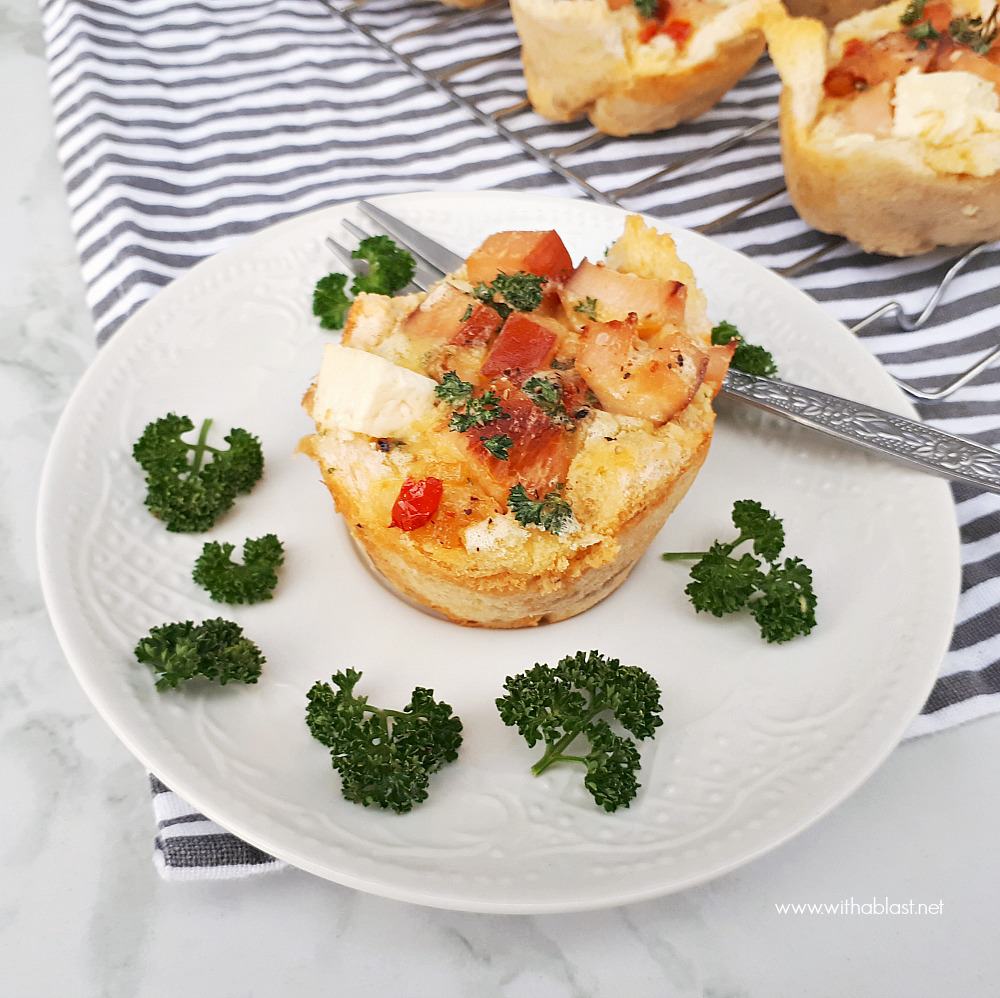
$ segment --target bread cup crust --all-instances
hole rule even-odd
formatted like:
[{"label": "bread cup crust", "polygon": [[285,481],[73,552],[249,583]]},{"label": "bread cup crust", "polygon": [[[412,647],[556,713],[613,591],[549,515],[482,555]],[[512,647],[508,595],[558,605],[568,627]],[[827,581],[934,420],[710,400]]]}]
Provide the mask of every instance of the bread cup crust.
[{"label": "bread cup crust", "polygon": [[633,77],[629,83],[597,99],[589,111],[589,118],[596,128],[607,134],[620,137],[672,128],[685,121],[693,119],[708,111],[750,70],[763,53],[765,45],[763,35],[756,32],[724,43],[712,59],[676,72],[646,77]]},{"label": "bread cup crust", "polygon": [[803,220],[820,231],[845,236],[867,252],[903,257],[927,252],[937,247],[996,240],[1000,235],[1000,175],[984,178],[938,174],[928,168],[917,169],[893,156],[879,156],[877,148],[863,147],[838,152],[817,147],[792,118],[787,108],[788,94],[783,94],[780,104],[782,157],[790,199]]},{"label": "bread cup crust", "polygon": [[[418,421],[403,448],[378,449],[369,436],[338,429],[314,412],[315,385],[304,396],[303,407],[317,419],[317,432],[301,441],[300,450],[314,460],[358,550],[375,573],[403,598],[425,610],[462,625],[513,629],[566,619],[591,607],[620,586],[693,482],[708,453],[714,428],[713,387],[702,383],[689,404],[665,424],[593,409],[575,428],[576,449],[564,480],[564,496],[573,508],[573,521],[560,536],[520,523],[470,477],[465,440],[446,429],[447,409],[435,407]],[[710,326],[704,299],[689,266],[678,257],[673,241],[631,215],[622,236],[607,252],[608,266],[649,278],[679,280],[688,287],[684,323],[693,339],[707,346]],[[401,326],[424,299],[423,294],[394,298],[362,294],[352,303],[342,345],[371,352],[405,366],[406,356],[398,354]],[[445,477],[445,493],[462,497],[440,524],[407,532],[391,525],[391,508],[404,478],[429,475]]]},{"label": "bread cup crust", "polygon": [[693,483],[708,453],[712,435],[709,429],[678,475],[664,483],[654,498],[617,531],[613,548],[581,549],[565,565],[533,577],[502,571],[483,577],[471,577],[431,561],[408,543],[400,530],[389,544],[354,519],[355,497],[347,493],[335,476],[324,472],[323,477],[353,541],[369,567],[397,593],[418,608],[464,626],[504,629],[521,628],[568,619],[594,606],[614,592],[622,584]]},{"label": "bread cup crust", "polygon": [[[923,253],[938,247],[996,240],[1000,235],[1000,173],[985,177],[939,173],[914,156],[900,155],[891,141],[874,139],[838,147],[814,139],[813,133],[822,100],[822,81],[828,65],[828,33],[816,19],[792,18],[779,12],[770,14],[764,23],[770,51],[784,84],[779,106],[782,157],[789,197],[802,219],[821,232],[845,236],[865,251],[901,257]],[[840,25],[839,37],[850,35],[849,27]]]},{"label": "bread cup crust", "polygon": [[751,4],[754,10],[737,35],[721,39],[708,58],[689,65],[680,60],[675,69],[667,64],[663,72],[653,74],[636,72],[623,40],[620,13],[610,11],[603,0],[512,0],[511,8],[522,45],[522,58],[529,99],[539,115],[558,122],[572,121],[586,115],[600,132],[621,137],[671,128],[706,112],[751,69],[764,51],[764,39],[756,24],[756,8],[763,10],[765,3]]}]

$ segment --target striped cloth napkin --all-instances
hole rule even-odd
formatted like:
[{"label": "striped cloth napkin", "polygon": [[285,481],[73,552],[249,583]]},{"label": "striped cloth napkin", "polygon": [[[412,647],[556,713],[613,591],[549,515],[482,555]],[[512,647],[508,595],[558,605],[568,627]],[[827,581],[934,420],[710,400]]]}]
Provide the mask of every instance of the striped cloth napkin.
[{"label": "striped cloth napkin", "polygon": [[[225,248],[240,236],[288,216],[342,200],[408,190],[494,187],[579,196],[581,191],[405,69],[323,0],[42,0],[58,143],[81,261],[100,341],[104,341],[155,292],[200,259]],[[957,485],[954,491],[962,533],[963,591],[953,643],[927,705],[908,733],[923,734],[1000,709],[1000,497]],[[501,4],[465,18],[428,1],[371,0],[362,7],[344,7],[380,40],[398,38],[448,16],[445,29],[398,40],[398,46],[429,71],[473,61],[451,81],[489,113],[522,100],[523,85],[509,13]],[[906,334],[887,321],[864,332],[865,343],[895,375],[930,388],[963,370],[995,342],[1000,313],[1000,247],[979,254],[954,284],[931,325]],[[562,159],[602,192],[625,188],[671,158],[704,149],[776,114],[777,76],[765,60],[707,116],[663,136],[606,140]],[[729,151],[673,175],[639,195],[622,199],[626,206],[688,226],[701,225],[781,184],[780,152],[773,130],[765,130]],[[956,255],[945,251],[906,261],[872,257],[844,243],[795,280],[844,322],[854,322],[892,297],[914,316]],[[196,812],[153,777],[157,866],[165,876],[177,879],[241,876],[281,865]],[[716,237],[771,267],[787,266],[823,244],[825,238],[803,225],[783,195],[763,202]],[[948,400],[920,407],[928,422],[991,445],[1000,441],[1000,364]],[[548,149],[568,147],[591,132],[585,124],[552,126],[526,111],[503,118],[504,124]],[[486,63],[474,60],[491,53],[507,53]]]}]

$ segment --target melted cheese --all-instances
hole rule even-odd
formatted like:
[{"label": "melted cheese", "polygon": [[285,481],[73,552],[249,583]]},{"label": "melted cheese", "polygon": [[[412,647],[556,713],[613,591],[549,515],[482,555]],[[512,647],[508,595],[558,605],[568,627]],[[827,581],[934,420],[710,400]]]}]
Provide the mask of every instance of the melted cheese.
[{"label": "melted cheese", "polygon": [[893,135],[897,138],[918,140],[925,145],[924,158],[928,165],[939,172],[964,173],[976,176],[990,176],[1000,168],[1000,99],[995,89],[988,81],[967,72],[948,71],[925,74],[912,69],[897,80],[894,101]]},{"label": "melted cheese", "polygon": [[495,515],[471,525],[465,530],[464,541],[467,550],[473,552],[510,550],[526,544],[529,536],[527,530],[515,521],[512,515]]}]

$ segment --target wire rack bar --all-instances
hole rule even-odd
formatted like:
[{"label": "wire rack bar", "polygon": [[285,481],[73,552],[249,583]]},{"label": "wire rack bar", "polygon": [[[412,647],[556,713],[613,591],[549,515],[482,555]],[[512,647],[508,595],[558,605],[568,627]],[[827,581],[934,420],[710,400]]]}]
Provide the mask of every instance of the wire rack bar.
[{"label": "wire rack bar", "polygon": [[[507,7],[508,0],[493,0],[493,2],[471,10],[453,12],[444,16],[438,16],[430,23],[422,27],[393,36],[392,40],[394,44],[417,37],[433,33],[446,27],[453,29],[467,23],[473,23],[493,11]],[[364,3],[356,3],[349,6],[353,9],[360,9]]]},{"label": "wire rack bar", "polygon": [[358,21],[354,13],[362,6],[356,3],[340,9],[330,0],[320,0],[327,9],[340,16],[349,26],[390,57],[394,62],[457,105],[461,107],[482,123],[513,143],[538,162],[552,170],[581,189],[597,202],[606,205],[617,205],[614,201],[586,180],[564,166],[546,152],[529,143],[515,132],[457,92],[448,82],[425,70],[414,61],[396,50],[371,29]]},{"label": "wire rack bar", "polygon": [[[571,183],[599,204],[621,207],[621,199],[642,194],[669,177],[735,149],[776,126],[778,118],[771,117],[744,128],[728,138],[704,150],[674,158],[671,162],[626,186],[605,192],[594,186],[585,176],[560,161],[614,138],[595,131],[567,145],[543,149],[503,122],[531,110],[528,96],[488,113],[454,87],[450,80],[467,70],[518,55],[519,45],[433,70],[424,69],[416,60],[395,47],[400,42],[468,24],[507,7],[507,0],[495,0],[477,9],[460,11],[442,8],[429,23],[386,39],[356,17],[367,0],[357,0],[340,7],[331,0],[319,0],[326,8],[409,73],[462,109],[546,168]],[[892,318],[901,330],[912,331],[930,321],[948,288],[976,256],[992,245],[983,243],[970,249],[955,261],[938,284],[919,315],[910,320],[899,301],[886,302],[849,328],[856,334],[885,318]],[[897,383],[913,396],[927,400],[944,398],[970,382],[1000,356],[1000,344],[951,381],[933,390],[919,389],[897,378]],[[783,183],[698,226],[696,230],[705,234],[722,230],[755,209],[781,196],[787,190]],[[816,248],[790,264],[772,269],[786,279],[801,275],[846,242],[841,236],[829,236]]]}]

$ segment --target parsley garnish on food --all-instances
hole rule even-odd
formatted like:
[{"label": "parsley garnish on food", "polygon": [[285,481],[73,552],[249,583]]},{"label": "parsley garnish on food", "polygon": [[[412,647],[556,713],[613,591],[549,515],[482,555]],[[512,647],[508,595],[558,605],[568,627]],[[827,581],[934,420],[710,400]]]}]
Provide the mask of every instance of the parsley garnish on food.
[{"label": "parsley garnish on food", "polygon": [[234,428],[224,437],[228,450],[208,446],[207,439],[212,419],[203,421],[196,443],[188,443],[181,438],[195,427],[189,417],[170,414],[147,425],[132,451],[134,458],[146,473],[147,493],[145,503],[153,515],[163,520],[168,530],[176,532],[197,532],[209,529],[232,505],[237,495],[249,493],[263,473],[263,456],[259,440],[244,429]]},{"label": "parsley garnish on food", "polygon": [[574,307],[574,312],[582,314],[591,319],[596,321],[596,311],[598,304],[598,300],[592,297],[587,297],[577,303]]},{"label": "parsley garnish on food", "polygon": [[918,41],[918,48],[922,50],[926,49],[928,41],[938,39],[940,35],[930,22],[926,21],[910,27],[906,34],[911,38]]},{"label": "parsley garnish on food", "polygon": [[[739,500],[733,504],[732,521],[740,534],[730,542],[715,541],[707,551],[664,553],[663,560],[697,560],[690,572],[691,581],[684,590],[697,612],[705,611],[719,617],[745,609],[755,618],[763,638],[768,642],[781,643],[811,632],[816,624],[815,609],[817,601],[813,588],[811,570],[799,558],[786,558],[783,563],[779,562],[785,539],[782,521],[754,500]],[[735,557],[734,549],[750,541],[753,549]]]},{"label": "parsley garnish on food", "polygon": [[[651,675],[636,666],[622,666],[619,661],[593,651],[562,658],[556,666],[538,665],[519,675],[507,678],[504,687],[506,694],[495,701],[504,725],[515,726],[531,748],[541,740],[546,750],[530,770],[537,777],[559,761],[585,765],[584,785],[599,806],[610,812],[629,805],[640,788],[636,775],[642,763],[634,740],[611,729],[610,718],[637,739],[651,738],[661,723],[660,689]],[[572,747],[581,738],[589,743],[584,754]]]},{"label": "parsley garnish on food", "polygon": [[539,307],[542,301],[543,295],[542,288],[545,282],[544,277],[521,271],[511,276],[500,272],[491,284],[493,291],[500,294],[508,305],[517,311],[529,312]]},{"label": "parsley garnish on food", "polygon": [[162,691],[198,676],[223,684],[231,682],[256,683],[266,660],[254,642],[243,636],[242,627],[231,621],[216,617],[197,625],[190,621],[169,623],[154,627],[137,645],[134,653],[139,662],[151,666],[158,674],[156,688]]},{"label": "parsley garnish on food", "polygon": [[522,484],[518,483],[510,489],[508,496],[508,506],[521,526],[537,525],[546,531],[557,535],[561,533],[569,523],[572,517],[571,505],[561,496],[563,485],[559,485],[540,500],[535,500],[530,497]]},{"label": "parsley garnish on food", "polygon": [[640,14],[646,18],[652,18],[656,16],[658,12],[659,6],[658,0],[633,0],[635,6]]},{"label": "parsley garnish on food", "polygon": [[453,371],[447,371],[435,389],[436,396],[454,408],[465,410],[460,412],[453,412],[449,420],[449,429],[456,432],[465,432],[473,428],[486,426],[490,423],[503,418],[507,418],[509,414],[503,410],[500,398],[490,389],[478,397],[474,396],[474,386],[470,383],[463,381]]},{"label": "parsley garnish on food", "polygon": [[402,249],[387,235],[374,235],[361,240],[358,246],[351,254],[352,258],[366,260],[368,264],[368,274],[355,277],[351,289],[354,294],[365,292],[386,295],[392,295],[406,286],[412,280],[415,270],[415,259],[410,253]]},{"label": "parsley garnish on food", "polygon": [[508,413],[502,409],[500,398],[493,391],[487,390],[480,396],[470,398],[465,404],[464,412],[453,412],[449,420],[449,429],[456,432],[465,432],[470,429],[485,426],[497,420],[508,417]]},{"label": "parsley garnish on food", "polygon": [[457,407],[466,404],[473,395],[474,387],[471,383],[461,380],[455,372],[446,370],[441,381],[435,388],[435,395],[440,399],[453,406]]},{"label": "parsley garnish on food", "polygon": [[505,434],[499,434],[488,437],[481,438],[481,442],[486,450],[497,459],[505,461],[509,460],[509,453],[510,449],[513,445],[513,441],[511,437]]},{"label": "parsley garnish on food", "polygon": [[926,0],[911,0],[900,18],[900,23],[904,25],[911,25],[917,23],[924,15],[924,11]]},{"label": "parsley garnish on food", "polygon": [[343,327],[351,302],[345,291],[347,276],[341,273],[330,273],[318,281],[313,291],[313,314],[319,318],[321,327],[325,329],[339,329]]},{"label": "parsley garnish on food", "polygon": [[[415,260],[411,254],[397,246],[390,237],[383,235],[364,238],[350,256],[368,262],[367,274],[355,276],[350,289],[353,294],[364,292],[392,295],[404,288],[411,280],[415,271]],[[340,329],[344,325],[351,303],[346,291],[347,275],[340,273],[329,273],[318,281],[313,291],[313,314],[318,318],[323,329]]]},{"label": "parsley garnish on food", "polygon": [[980,55],[987,55],[1000,33],[1000,25],[997,20],[1000,15],[1000,5],[995,5],[985,21],[981,16],[956,18],[949,23],[949,33],[956,43],[967,46]]},{"label": "parsley garnish on food", "polygon": [[401,711],[370,706],[367,696],[356,695],[354,690],[363,673],[350,669],[331,676],[332,685],[317,681],[309,691],[306,721],[312,735],[330,749],[333,768],[341,775],[342,793],[347,800],[367,806],[375,805],[403,814],[427,798],[430,775],[457,757],[462,740],[462,723],[448,704],[434,699],[432,689],[414,688],[410,701]]},{"label": "parsley garnish on food", "polygon": [[576,424],[566,411],[563,399],[561,386],[551,380],[536,375],[527,380],[522,387],[523,391],[535,405],[539,408],[555,423],[569,429],[574,429]]},{"label": "parsley garnish on food", "polygon": [[215,601],[229,604],[252,603],[270,600],[278,581],[277,570],[283,563],[284,555],[282,543],[273,533],[256,539],[247,539],[243,545],[243,565],[233,563],[231,556],[236,547],[232,543],[207,542],[194,566],[193,580],[206,590]]},{"label": "parsley garnish on food", "polygon": [[460,320],[463,323],[467,321],[472,315],[474,308],[473,304],[470,302],[467,306]]},{"label": "parsley garnish on food", "polygon": [[771,353],[764,348],[747,342],[734,324],[724,320],[711,330],[711,342],[715,345],[725,345],[733,340],[737,340],[737,346],[730,366],[749,374],[762,377],[774,377],[779,371]]},{"label": "parsley garnish on food", "polygon": [[[514,311],[529,312],[535,310],[541,304],[543,296],[542,288],[546,278],[521,271],[513,275],[508,275],[502,272],[489,284],[481,282],[474,286],[473,293],[474,297],[496,311],[505,320]],[[501,297],[500,301],[495,300],[497,295]]]}]

